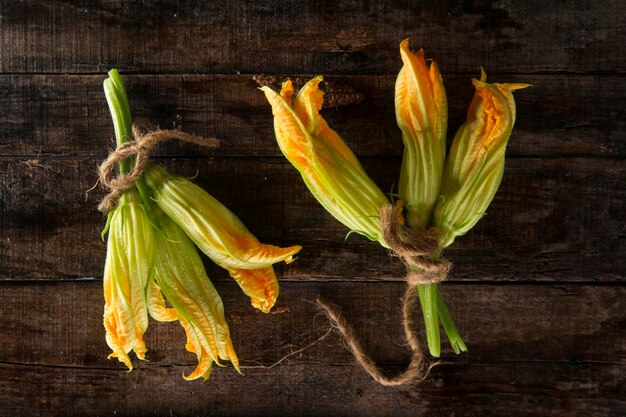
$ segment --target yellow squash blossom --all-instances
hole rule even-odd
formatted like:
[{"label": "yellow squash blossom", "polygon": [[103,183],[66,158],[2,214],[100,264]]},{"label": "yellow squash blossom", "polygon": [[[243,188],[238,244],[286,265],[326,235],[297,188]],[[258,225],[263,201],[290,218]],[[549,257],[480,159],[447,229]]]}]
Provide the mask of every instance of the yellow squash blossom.
[{"label": "yellow squash blossom", "polygon": [[251,298],[253,306],[267,313],[272,308],[278,295],[278,284],[271,264],[282,261],[289,263],[293,261],[293,256],[300,251],[301,246],[293,246],[285,248],[260,243],[237,217],[217,200],[196,185],[182,177],[169,175],[162,167],[150,166],[144,170],[145,179],[154,192],[154,200],[161,209],[180,226],[200,249],[215,262],[229,271],[230,275],[236,280],[244,292]]},{"label": "yellow squash blossom", "polygon": [[139,359],[144,359],[146,350],[143,337],[148,325],[145,289],[150,277],[153,261],[153,230],[144,210],[139,193],[134,190],[129,190],[121,196],[117,205],[111,212],[105,232],[108,230],[107,254],[104,272],[104,296],[105,300],[104,321],[107,343],[113,352],[108,358],[114,357],[125,364],[131,371],[133,367],[128,354],[133,349]]},{"label": "yellow squash blossom", "polygon": [[317,76],[310,81],[301,89],[292,102],[293,88],[291,81],[285,81],[279,95],[268,87],[261,88],[273,109],[276,138],[283,153],[301,174],[304,181],[311,192],[330,214],[353,231],[357,232],[374,241],[379,241],[382,245],[387,246],[382,237],[379,219],[380,209],[389,203],[388,199],[368,176],[353,153],[335,131],[331,129],[319,113],[323,104],[323,92],[318,88],[323,77]]},{"label": "yellow squash blossom", "polygon": [[[195,370],[184,379],[190,380],[201,378],[208,379],[213,362],[221,366],[220,360],[230,361],[239,372],[239,363],[230,338],[229,328],[225,318],[223,305],[220,296],[207,276],[202,262],[193,243],[181,228],[166,216],[161,216],[160,227],[155,233],[155,244],[156,254],[154,268],[154,280],[150,282],[148,290],[149,298],[149,311],[153,318],[160,321],[168,321],[179,320],[186,332],[187,338],[186,349],[197,356],[198,364]],[[173,308],[166,308],[162,292]]]},{"label": "yellow squash blossom", "polygon": [[472,228],[485,213],[500,184],[504,168],[505,150],[515,121],[516,111],[512,91],[528,87],[528,84],[486,83],[486,74],[482,71],[480,80],[472,79],[476,92],[468,110],[466,121],[456,133],[444,170],[441,195],[434,212],[434,224],[444,233],[444,246],[450,245],[456,237],[464,234]]},{"label": "yellow squash blossom", "polygon": [[397,123],[402,131],[403,142],[405,146],[399,183],[399,196],[406,204],[408,222],[413,228],[424,229],[428,226],[433,207],[439,195],[446,151],[446,135],[448,114],[446,94],[437,64],[432,60],[429,67],[424,58],[423,49],[415,53],[410,51],[408,39],[399,44],[403,65],[398,75],[395,88],[395,103]]}]

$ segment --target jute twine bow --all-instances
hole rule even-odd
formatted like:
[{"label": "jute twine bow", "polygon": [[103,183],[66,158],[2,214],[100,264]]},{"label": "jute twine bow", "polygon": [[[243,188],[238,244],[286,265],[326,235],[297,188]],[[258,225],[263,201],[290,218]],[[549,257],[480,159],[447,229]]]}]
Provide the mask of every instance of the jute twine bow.
[{"label": "jute twine bow", "polygon": [[427,370],[423,372],[424,357],[413,325],[412,314],[418,299],[418,292],[415,287],[419,284],[434,284],[445,280],[452,263],[443,258],[433,259],[432,255],[438,246],[437,231],[418,232],[405,228],[398,230],[399,223],[397,209],[391,206],[386,206],[381,210],[380,220],[384,238],[394,255],[400,257],[408,270],[405,277],[407,284],[402,303],[403,326],[406,340],[411,351],[410,363],[404,372],[394,377],[389,377],[383,374],[372,359],[364,350],[356,336],[352,327],[347,321],[338,307],[318,296],[317,303],[323,307],[333,326],[339,330],[356,360],[371,377],[379,383],[385,386],[396,386],[409,383],[421,375],[427,375]]},{"label": "jute twine bow", "polygon": [[[219,140],[212,138],[204,138],[176,130],[160,130],[151,125],[147,119],[136,119],[132,125],[133,141],[126,142],[119,146],[114,152],[110,153],[106,160],[99,166],[99,182],[111,191],[104,197],[98,207],[99,211],[107,213],[115,206],[118,199],[125,191],[133,187],[136,181],[141,177],[143,170],[148,162],[151,150],[158,144],[162,142],[175,140],[193,143],[208,148],[218,148],[220,144]],[[116,176],[117,169],[119,162],[132,156],[136,157],[133,168],[125,175]]]}]

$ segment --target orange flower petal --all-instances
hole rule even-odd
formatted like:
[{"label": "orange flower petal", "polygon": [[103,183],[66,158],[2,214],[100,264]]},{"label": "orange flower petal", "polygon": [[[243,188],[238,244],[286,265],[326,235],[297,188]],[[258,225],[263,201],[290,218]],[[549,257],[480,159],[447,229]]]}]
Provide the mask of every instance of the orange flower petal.
[{"label": "orange flower petal", "polygon": [[231,276],[239,285],[245,294],[251,298],[252,305],[263,312],[268,313],[274,305],[279,293],[279,285],[272,266],[266,268],[251,270],[231,268],[226,268],[229,272]]},{"label": "orange flower petal", "polygon": [[[267,86],[261,88],[272,107],[273,114],[275,118],[275,124],[276,138],[280,148],[289,161],[299,169],[304,169],[309,166],[309,162],[313,157],[313,147],[312,140],[305,127],[291,107],[291,96],[286,96],[287,100],[283,96],[278,94]],[[290,88],[289,92],[293,93],[293,89]]]},{"label": "orange flower petal", "polygon": [[178,316],[174,308],[170,308],[166,307],[164,298],[160,288],[154,279],[151,279],[149,285],[147,302],[149,314],[156,320],[162,322],[169,322],[178,320]]},{"label": "orange flower petal", "polygon": [[298,253],[303,247],[297,245],[284,248],[272,245],[260,243],[257,239],[251,236],[245,236],[237,239],[237,243],[232,251],[236,257],[244,259],[249,263],[264,265],[271,264],[282,261],[288,264],[294,261],[294,255]]},{"label": "orange flower petal", "polygon": [[191,328],[186,320],[181,316],[179,316],[179,320],[185,331],[187,337],[186,350],[192,353],[195,353],[198,359],[198,364],[193,372],[187,376],[183,375],[183,378],[187,380],[194,380],[203,377],[205,380],[209,378],[213,362],[211,356],[202,345],[195,331]]},{"label": "orange flower petal", "polygon": [[355,170],[364,175],[366,174],[360,163],[351,150],[334,130],[330,128],[326,121],[318,112],[322,109],[324,92],[319,89],[319,83],[324,80],[322,76],[317,76],[311,80],[299,91],[293,104],[293,110],[309,133],[318,141],[325,144],[327,148],[316,147],[316,152],[319,159],[320,153],[325,150],[332,150],[332,154],[340,157],[342,163],[347,163]]},{"label": "orange flower petal", "polygon": [[292,95],[294,94],[294,90],[293,85],[291,80],[286,80],[288,81],[283,82],[282,87],[280,93],[281,96],[287,104],[291,105],[292,101],[291,100]]},{"label": "orange flower petal", "polygon": [[[408,39],[401,43],[400,48],[401,56],[404,66],[397,82],[396,90],[396,94],[400,96],[399,102],[404,105],[397,105],[396,109],[398,120],[402,119],[416,131],[421,131],[429,129],[432,123],[438,122],[436,117],[437,113],[437,107],[434,98],[432,81],[429,69],[425,62],[423,50],[415,52],[410,51]],[[400,99],[404,96],[404,100]]]}]

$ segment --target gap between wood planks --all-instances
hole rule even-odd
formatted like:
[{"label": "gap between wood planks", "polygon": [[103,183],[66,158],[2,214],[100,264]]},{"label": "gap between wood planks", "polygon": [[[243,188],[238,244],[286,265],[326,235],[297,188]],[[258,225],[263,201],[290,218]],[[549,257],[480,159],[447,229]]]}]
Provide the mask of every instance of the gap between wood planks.
[{"label": "gap between wood planks", "polygon": [[[522,281],[508,280],[489,281],[479,279],[481,278],[457,280],[450,278],[445,281],[444,286],[472,285],[491,286],[546,286],[559,287],[563,286],[586,287],[626,287],[626,282],[616,281],[590,281],[560,280],[556,281],[540,280],[526,280]],[[97,282],[102,282],[102,277],[80,277],[78,278],[0,278],[0,287],[3,285],[15,285],[19,286],[40,285],[86,284]],[[326,276],[321,276],[314,279],[302,279],[280,278],[278,283],[285,283],[303,285],[317,283],[364,283],[397,285],[405,282],[401,276],[396,280],[385,279],[385,280],[376,279],[354,278],[329,278]],[[218,277],[211,278],[211,282],[232,282],[232,279]]]},{"label": "gap between wood planks", "polygon": [[[106,158],[107,154],[82,155],[63,155],[41,154],[19,155],[6,155],[0,154],[0,161],[17,162],[42,161],[94,161],[101,162]],[[285,157],[265,155],[261,156],[245,155],[226,155],[212,156],[200,155],[196,156],[192,155],[166,155],[160,156],[156,153],[153,158],[161,160],[189,160],[193,161],[204,160],[257,160],[263,162],[285,162]],[[585,159],[608,160],[624,160],[626,157],[622,156],[616,156],[585,154],[555,154],[549,155],[517,154],[515,155],[506,156],[506,159],[540,159],[544,160],[555,159]],[[359,161],[392,160],[398,160],[402,156],[369,156],[359,156]]]},{"label": "gap between wood planks", "polygon": [[[150,71],[141,71],[127,70],[122,67],[119,68],[123,75],[140,76],[183,76],[187,75],[194,76],[233,76],[252,77],[261,74],[268,76],[285,76],[293,72],[275,72],[245,73],[237,71],[229,72],[192,72],[188,71],[182,72],[164,71],[166,72]],[[605,76],[626,76],[626,71],[615,70],[571,71],[538,71],[512,72],[508,71],[502,72],[494,71],[490,71],[489,74],[508,76],[521,76],[525,75],[534,76],[559,76],[582,75]],[[0,77],[7,76],[100,76],[105,77],[108,70],[115,66],[107,67],[99,71],[74,72],[70,71],[31,72],[25,71],[24,72],[14,71],[0,72]],[[383,73],[367,73],[363,74],[353,73],[341,73],[325,72],[324,75],[336,77],[344,76],[348,77],[361,76],[388,76],[397,75],[397,72]],[[475,76],[479,75],[479,71],[466,71],[462,72],[442,72],[442,76]],[[299,72],[297,76],[310,77],[318,75],[320,73],[303,73]]]},{"label": "gap between wood planks", "polygon": [[[447,356],[441,358],[443,362],[434,366],[433,371],[445,366],[460,367],[504,367],[511,364],[545,364],[568,365],[573,367],[580,366],[626,366],[626,362],[601,361],[589,360],[544,360],[522,359],[505,359],[499,362],[477,362],[473,363],[461,360],[449,361],[457,356]],[[0,360],[0,366],[27,367],[37,367],[53,369],[82,369],[128,373],[128,369],[120,367],[110,367],[77,365],[46,364],[23,362],[6,361]],[[247,361],[243,361],[240,365],[240,369],[253,369],[268,370],[278,366],[290,367],[295,366],[355,367],[361,369],[357,363],[336,363],[317,361],[299,361],[296,363],[276,363],[269,365],[261,365],[243,364]],[[191,360],[187,363],[175,363],[163,364],[151,363],[144,368],[187,368],[197,365]],[[391,362],[376,363],[381,368],[394,369],[405,362],[390,363]]]}]

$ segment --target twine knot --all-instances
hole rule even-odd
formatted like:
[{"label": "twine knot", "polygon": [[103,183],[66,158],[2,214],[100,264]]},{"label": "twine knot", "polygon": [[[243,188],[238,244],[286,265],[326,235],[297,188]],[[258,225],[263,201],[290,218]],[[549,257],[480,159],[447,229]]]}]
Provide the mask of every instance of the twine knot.
[{"label": "twine knot", "polygon": [[[127,190],[133,187],[135,183],[141,176],[145,167],[149,160],[151,150],[160,142],[177,140],[192,143],[209,148],[218,148],[220,144],[219,140],[212,138],[204,138],[176,130],[161,130],[150,124],[148,120],[139,118],[133,122],[132,129],[134,140],[121,144],[115,151],[110,153],[106,160],[99,167],[99,182],[110,191],[102,200],[98,207],[101,212],[106,213],[112,209],[121,195]],[[116,175],[118,165],[121,160],[135,156],[135,163],[131,170],[124,175]]]},{"label": "twine knot", "polygon": [[317,303],[323,308],[332,324],[343,336],[348,347],[355,359],[372,378],[382,385],[389,386],[394,386],[406,384],[419,378],[424,379],[433,365],[424,369],[424,356],[414,329],[412,316],[418,297],[418,292],[415,287],[420,284],[436,284],[446,279],[451,263],[443,258],[433,259],[433,254],[438,250],[440,235],[439,231],[433,228],[423,231],[419,231],[403,227],[402,204],[394,207],[390,205],[382,208],[380,214],[380,221],[384,239],[393,254],[401,259],[405,265],[407,271],[405,277],[407,284],[402,301],[402,323],[407,343],[411,351],[410,361],[405,371],[398,375],[391,377],[383,374],[374,361],[364,350],[352,327],[337,306],[318,296]]},{"label": "twine knot", "polygon": [[394,207],[390,205],[381,208],[380,219],[383,237],[393,254],[401,259],[405,265],[407,271],[405,278],[409,286],[415,286],[419,284],[435,284],[445,280],[451,267],[451,263],[446,258],[433,259],[433,255],[438,248],[440,239],[440,232],[435,228],[431,228],[425,231],[420,231],[403,227],[404,220],[402,216],[402,204]]}]

